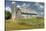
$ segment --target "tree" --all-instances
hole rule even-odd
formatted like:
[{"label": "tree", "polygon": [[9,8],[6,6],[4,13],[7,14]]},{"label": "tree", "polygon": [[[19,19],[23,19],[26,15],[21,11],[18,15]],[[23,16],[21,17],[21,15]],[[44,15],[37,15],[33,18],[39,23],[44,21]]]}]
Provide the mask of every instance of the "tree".
[{"label": "tree", "polygon": [[5,10],[5,19],[10,19],[11,17],[11,13],[10,12]]}]

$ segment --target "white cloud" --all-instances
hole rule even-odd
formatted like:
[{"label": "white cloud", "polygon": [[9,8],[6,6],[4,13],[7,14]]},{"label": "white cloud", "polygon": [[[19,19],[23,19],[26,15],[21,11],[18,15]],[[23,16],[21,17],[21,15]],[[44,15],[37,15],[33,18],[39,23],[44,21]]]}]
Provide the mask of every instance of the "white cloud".
[{"label": "white cloud", "polygon": [[16,6],[21,9],[21,6],[19,5]]},{"label": "white cloud", "polygon": [[19,8],[22,6],[18,5],[16,6]]},{"label": "white cloud", "polygon": [[15,4],[17,2],[12,2],[12,4]]},{"label": "white cloud", "polygon": [[6,7],[5,9],[6,11],[10,11],[11,13],[11,8],[10,7]]},{"label": "white cloud", "polygon": [[30,4],[23,3],[21,7],[27,8],[31,5]]},{"label": "white cloud", "polygon": [[38,11],[39,10],[43,10],[44,6],[43,5],[39,5]]},{"label": "white cloud", "polygon": [[33,11],[33,13],[38,14],[36,11]]},{"label": "white cloud", "polygon": [[39,6],[39,3],[36,2],[34,5]]},{"label": "white cloud", "polygon": [[41,12],[41,16],[42,15],[45,13]]},{"label": "white cloud", "polygon": [[26,7],[26,3],[24,3],[20,6],[21,5],[17,5],[18,8],[25,7]]},{"label": "white cloud", "polygon": [[44,8],[41,4],[40,7],[40,8]]},{"label": "white cloud", "polygon": [[26,3],[24,3],[23,2],[22,7],[26,6]]},{"label": "white cloud", "polygon": [[37,6],[38,9],[36,10],[43,10],[44,6],[38,3],[33,4],[36,6]]},{"label": "white cloud", "polygon": [[21,5],[17,5],[17,7],[21,7],[26,8],[26,3],[24,3],[20,6]]}]

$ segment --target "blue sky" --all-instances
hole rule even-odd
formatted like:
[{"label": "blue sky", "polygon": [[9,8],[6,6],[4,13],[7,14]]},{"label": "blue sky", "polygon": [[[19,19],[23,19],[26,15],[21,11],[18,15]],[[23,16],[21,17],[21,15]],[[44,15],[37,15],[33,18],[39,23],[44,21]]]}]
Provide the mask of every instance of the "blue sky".
[{"label": "blue sky", "polygon": [[[30,2],[20,1],[16,1],[16,6],[21,8],[22,7],[29,8],[35,10],[38,14],[39,16],[43,16],[44,14],[44,3],[42,2]],[[11,11],[11,6],[12,2],[10,1],[5,1],[5,4],[6,10]]]}]

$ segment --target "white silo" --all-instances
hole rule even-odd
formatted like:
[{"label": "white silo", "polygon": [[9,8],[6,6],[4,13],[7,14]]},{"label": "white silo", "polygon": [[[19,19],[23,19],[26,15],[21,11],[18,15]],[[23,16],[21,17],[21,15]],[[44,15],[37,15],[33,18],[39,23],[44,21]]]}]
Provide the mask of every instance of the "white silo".
[{"label": "white silo", "polygon": [[12,16],[12,20],[15,21],[16,17],[16,10],[17,10],[16,6],[16,2],[13,1],[11,6]]}]

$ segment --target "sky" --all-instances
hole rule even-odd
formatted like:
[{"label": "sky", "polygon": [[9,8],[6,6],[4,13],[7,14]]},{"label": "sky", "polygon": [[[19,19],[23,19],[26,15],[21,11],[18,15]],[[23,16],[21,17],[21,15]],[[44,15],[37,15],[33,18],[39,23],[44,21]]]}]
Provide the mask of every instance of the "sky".
[{"label": "sky", "polygon": [[[44,3],[42,2],[32,2],[20,1],[16,1],[16,7],[22,8],[20,7],[27,8],[31,9],[37,12],[38,14],[38,16],[44,16]],[[6,0],[5,3],[5,8],[6,10],[11,12],[11,7],[12,1],[10,1]]]}]

